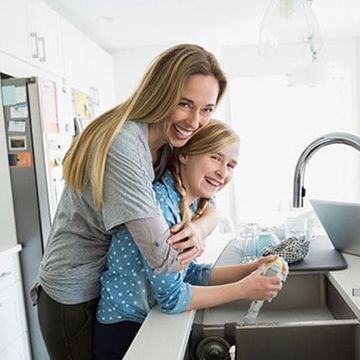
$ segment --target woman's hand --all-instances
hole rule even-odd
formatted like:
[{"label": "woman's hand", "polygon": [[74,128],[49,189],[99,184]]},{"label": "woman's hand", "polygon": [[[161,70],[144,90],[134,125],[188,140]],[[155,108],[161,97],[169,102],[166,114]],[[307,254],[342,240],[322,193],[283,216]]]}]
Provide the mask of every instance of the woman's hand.
[{"label": "woman's hand", "polygon": [[170,244],[175,248],[179,250],[178,260],[179,260],[181,265],[186,265],[195,259],[203,253],[205,249],[206,238],[202,239],[203,229],[199,225],[191,222],[182,227],[182,224],[178,224],[172,227],[171,230],[172,235],[169,237],[168,242]]}]

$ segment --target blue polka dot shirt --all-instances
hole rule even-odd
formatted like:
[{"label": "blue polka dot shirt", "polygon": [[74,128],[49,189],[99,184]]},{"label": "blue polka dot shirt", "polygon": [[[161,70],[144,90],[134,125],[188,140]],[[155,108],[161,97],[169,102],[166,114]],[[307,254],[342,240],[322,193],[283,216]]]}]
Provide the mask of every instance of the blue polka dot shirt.
[{"label": "blue polka dot shirt", "polygon": [[[100,279],[101,285],[101,295],[96,315],[99,322],[108,324],[125,321],[143,322],[152,307],[158,302],[163,312],[171,314],[178,313],[185,311],[191,301],[192,293],[191,285],[208,285],[212,265],[198,264],[192,261],[186,269],[179,272],[160,274],[155,274],[137,247],[130,233],[125,229],[114,234],[108,251],[106,269],[101,275]],[[175,187],[173,175],[168,169],[159,181],[154,184],[154,188],[159,205],[170,228],[180,222],[180,202],[181,198]],[[198,203],[194,203],[191,208],[194,212]]]}]

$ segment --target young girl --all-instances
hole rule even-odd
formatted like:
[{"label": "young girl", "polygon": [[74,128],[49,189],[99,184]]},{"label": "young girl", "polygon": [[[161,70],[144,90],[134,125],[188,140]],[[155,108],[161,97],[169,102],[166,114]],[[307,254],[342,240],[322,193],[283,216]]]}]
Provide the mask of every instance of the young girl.
[{"label": "young girl", "polygon": [[[97,360],[121,359],[124,355],[149,311],[157,301],[164,312],[172,314],[188,310],[205,308],[244,298],[249,299],[269,299],[276,296],[282,285],[279,278],[261,276],[256,270],[264,263],[275,259],[275,257],[262,258],[252,263],[233,266],[212,268],[208,265],[202,265],[192,262],[186,269],[166,274],[155,274],[147,260],[140,252],[128,230],[124,228],[112,237],[107,259],[107,269],[101,275],[101,296],[97,312],[97,320],[94,325],[94,355]],[[223,122],[212,120],[201,129],[182,147],[176,150],[170,167],[154,186],[158,203],[169,226],[180,222],[184,224],[201,215],[210,199],[231,180],[237,162],[239,147],[239,140],[236,134]]]}]

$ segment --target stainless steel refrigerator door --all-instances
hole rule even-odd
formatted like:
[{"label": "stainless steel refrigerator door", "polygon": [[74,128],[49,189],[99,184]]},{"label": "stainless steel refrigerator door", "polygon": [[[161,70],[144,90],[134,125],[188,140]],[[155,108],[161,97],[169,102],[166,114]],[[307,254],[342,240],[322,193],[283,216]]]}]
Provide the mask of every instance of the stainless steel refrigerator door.
[{"label": "stainless steel refrigerator door", "polygon": [[[39,265],[42,257],[44,240],[48,237],[50,229],[50,218],[47,196],[46,181],[44,177],[44,164],[40,165],[44,156],[41,141],[41,129],[39,125],[41,121],[38,109],[38,102],[36,92],[36,79],[9,79],[2,81],[2,86],[14,86],[18,88],[27,88],[28,83],[34,84],[31,90],[26,92],[26,102],[22,103],[22,114],[27,117],[20,118],[15,112],[11,105],[4,106],[4,115],[8,141],[8,150],[10,166],[10,172],[16,225],[17,237],[23,248],[20,254],[21,267],[27,314],[28,326],[31,344],[33,359],[48,359],[48,357],[38,324],[36,307],[32,306],[29,292],[37,277]],[[10,125],[16,115],[18,121],[23,122],[20,132],[13,129]],[[14,139],[13,144],[10,139]]]}]

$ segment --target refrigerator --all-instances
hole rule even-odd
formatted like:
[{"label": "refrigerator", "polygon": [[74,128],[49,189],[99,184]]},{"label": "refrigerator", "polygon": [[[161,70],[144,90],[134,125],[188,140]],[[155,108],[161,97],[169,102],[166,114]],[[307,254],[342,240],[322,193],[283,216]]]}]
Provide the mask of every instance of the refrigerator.
[{"label": "refrigerator", "polygon": [[[49,359],[41,335],[37,318],[37,308],[32,305],[29,293],[31,287],[36,279],[39,266],[49,234],[52,220],[64,186],[62,171],[62,160],[73,139],[74,131],[74,120],[70,110],[66,113],[62,104],[59,112],[59,104],[64,97],[64,89],[58,89],[56,83],[46,79],[32,77],[30,78],[12,78],[1,80],[1,91],[7,142],[8,156],[18,242],[22,245],[20,257],[29,334],[33,360]],[[71,93],[70,98],[66,103],[72,108]]]}]

